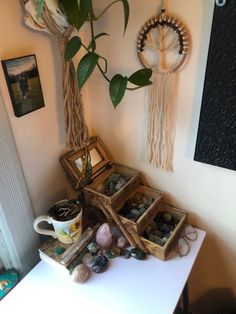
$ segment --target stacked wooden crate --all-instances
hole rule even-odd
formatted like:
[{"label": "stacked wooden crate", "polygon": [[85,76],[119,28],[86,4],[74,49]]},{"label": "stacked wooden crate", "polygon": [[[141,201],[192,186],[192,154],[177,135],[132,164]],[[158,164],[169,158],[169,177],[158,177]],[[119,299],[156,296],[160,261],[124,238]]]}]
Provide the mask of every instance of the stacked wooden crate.
[{"label": "stacked wooden crate", "polygon": [[[108,220],[114,220],[132,245],[140,248],[152,255],[160,259],[165,260],[172,246],[177,239],[183,227],[187,214],[183,211],[166,204],[163,197],[163,193],[155,189],[148,186],[144,177],[139,171],[125,166],[114,163],[110,157],[100,139],[94,136],[90,143],[92,149],[96,149],[96,156],[100,156],[95,164],[98,172],[93,172],[92,181],[83,188],[84,195],[87,203],[99,208],[104,212]],[[167,240],[164,245],[157,244],[145,238],[144,231],[160,212],[170,213],[177,222],[176,226]],[[152,199],[150,206],[140,215],[136,221],[127,218],[121,215],[121,210],[125,203],[133,197],[136,193],[140,193]],[[83,155],[83,151],[79,152],[71,152],[62,157],[62,165],[69,176],[73,178],[79,177],[74,162]],[[126,177],[127,181],[121,188],[111,195],[105,195],[103,187],[113,173],[118,173]],[[101,167],[97,167],[100,163]]]}]

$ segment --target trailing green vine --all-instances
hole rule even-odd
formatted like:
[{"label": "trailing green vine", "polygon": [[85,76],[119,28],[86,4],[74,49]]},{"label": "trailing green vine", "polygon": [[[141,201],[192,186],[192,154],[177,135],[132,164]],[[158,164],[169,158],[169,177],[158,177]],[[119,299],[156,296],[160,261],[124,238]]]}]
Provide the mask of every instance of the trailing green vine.
[{"label": "trailing green vine", "polygon": [[[143,68],[135,72],[130,76],[128,77],[121,74],[116,74],[110,79],[107,75],[108,63],[105,57],[102,56],[96,52],[97,40],[101,37],[109,35],[104,32],[95,35],[94,23],[99,19],[116,3],[121,2],[123,6],[124,20],[124,34],[128,25],[129,15],[129,5],[128,0],[113,0],[108,6],[102,10],[102,12],[96,15],[93,8],[93,0],[59,0],[63,13],[67,16],[69,23],[74,26],[77,30],[79,32],[84,23],[88,22],[90,26],[90,33],[91,39],[87,47],[84,43],[83,44],[81,37],[77,35],[71,38],[65,50],[65,60],[69,61],[77,54],[80,49],[84,49],[85,53],[78,63],[77,70],[77,75],[78,87],[80,91],[93,72],[97,67],[101,74],[109,84],[109,92],[114,108],[120,103],[124,96],[126,90],[135,90],[151,84],[150,78],[152,74],[152,70],[147,68]],[[40,16],[43,10],[44,0],[37,0],[37,15]],[[136,87],[129,87],[127,83],[132,83]],[[101,64],[103,61],[103,67]]]}]

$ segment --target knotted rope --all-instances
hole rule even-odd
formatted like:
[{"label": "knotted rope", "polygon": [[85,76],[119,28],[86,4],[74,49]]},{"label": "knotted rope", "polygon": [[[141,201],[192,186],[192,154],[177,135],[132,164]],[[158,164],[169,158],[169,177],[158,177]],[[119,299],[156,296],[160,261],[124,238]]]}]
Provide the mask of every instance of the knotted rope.
[{"label": "knotted rope", "polygon": [[175,114],[174,97],[176,78],[176,73],[165,72],[161,73],[154,70],[152,78],[153,84],[149,87],[148,94],[148,116],[147,153],[148,160],[153,166],[158,167],[164,170],[171,171],[173,170],[172,166],[173,154],[174,150],[175,118],[174,120]]},{"label": "knotted rope", "polygon": [[77,80],[74,65],[72,61],[66,62],[64,58],[64,54],[66,46],[68,42],[73,29],[70,25],[62,35],[59,29],[53,18],[51,17],[50,12],[44,4],[42,15],[42,17],[45,23],[50,31],[57,39],[60,51],[62,68],[63,79],[62,88],[63,86],[64,105],[65,125],[66,137],[67,135],[66,142],[67,146],[76,150],[77,149],[82,147],[87,144],[88,140],[88,130],[85,122],[84,115],[83,103],[81,95],[78,90]]}]

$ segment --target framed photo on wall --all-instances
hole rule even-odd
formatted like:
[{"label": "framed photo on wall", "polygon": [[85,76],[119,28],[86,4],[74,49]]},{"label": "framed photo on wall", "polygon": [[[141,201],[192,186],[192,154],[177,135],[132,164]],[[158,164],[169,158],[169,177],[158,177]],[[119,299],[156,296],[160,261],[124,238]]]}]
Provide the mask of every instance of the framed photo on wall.
[{"label": "framed photo on wall", "polygon": [[26,56],[20,57],[1,61],[3,68],[6,80],[14,111],[15,117],[20,117],[31,112],[41,108],[45,106],[42,91],[38,70],[37,63],[35,55],[28,55]]}]

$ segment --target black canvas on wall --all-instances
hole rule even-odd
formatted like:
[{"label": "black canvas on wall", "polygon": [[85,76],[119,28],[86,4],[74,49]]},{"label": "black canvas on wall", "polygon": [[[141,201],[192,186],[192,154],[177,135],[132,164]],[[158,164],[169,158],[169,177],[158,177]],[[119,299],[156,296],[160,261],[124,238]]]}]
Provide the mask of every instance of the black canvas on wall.
[{"label": "black canvas on wall", "polygon": [[226,168],[236,170],[236,0],[227,0],[225,5],[222,7],[215,6],[208,57],[203,94],[199,125],[195,153],[194,160],[209,164]]}]

